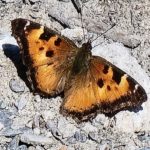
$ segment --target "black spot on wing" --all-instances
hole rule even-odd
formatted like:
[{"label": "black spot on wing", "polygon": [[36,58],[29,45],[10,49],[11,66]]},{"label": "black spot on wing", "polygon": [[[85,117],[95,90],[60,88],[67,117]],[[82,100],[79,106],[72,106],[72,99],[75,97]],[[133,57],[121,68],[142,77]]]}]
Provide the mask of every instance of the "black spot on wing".
[{"label": "black spot on wing", "polygon": [[101,88],[102,88],[104,84],[102,79],[99,79],[97,83],[97,85]]},{"label": "black spot on wing", "polygon": [[121,79],[121,77],[125,74],[120,72],[122,71],[118,71],[115,69],[113,69],[113,75],[112,79],[118,84],[120,83]]},{"label": "black spot on wing", "polygon": [[46,57],[51,57],[55,54],[54,53],[52,50],[48,50],[46,53]]},{"label": "black spot on wing", "polygon": [[107,86],[107,90],[110,91],[111,89],[111,88],[108,84]]},{"label": "black spot on wing", "polygon": [[59,46],[62,40],[59,38],[58,37],[56,41],[55,39],[54,45],[55,43],[55,46]]},{"label": "black spot on wing", "polygon": [[44,50],[44,47],[40,47],[39,49],[40,51]]},{"label": "black spot on wing", "polygon": [[104,74],[107,74],[108,72],[109,66],[107,65],[105,65],[103,71]]},{"label": "black spot on wing", "polygon": [[39,39],[48,41],[50,38],[56,35],[54,32],[49,29],[45,27],[44,28],[44,32],[40,35]]}]

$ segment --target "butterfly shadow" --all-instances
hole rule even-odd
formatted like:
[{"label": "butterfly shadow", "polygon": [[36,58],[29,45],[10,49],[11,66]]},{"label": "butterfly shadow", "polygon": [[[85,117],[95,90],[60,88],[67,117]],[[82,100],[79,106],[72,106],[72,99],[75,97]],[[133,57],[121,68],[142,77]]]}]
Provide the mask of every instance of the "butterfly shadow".
[{"label": "butterfly shadow", "polygon": [[27,78],[26,72],[27,70],[26,66],[24,66],[21,60],[20,51],[19,47],[17,45],[9,44],[3,44],[2,46],[5,56],[9,58],[14,64],[17,70],[18,75],[25,83],[30,90],[31,90],[31,87],[29,86],[30,84]]},{"label": "butterfly shadow", "polygon": [[[29,88],[30,92],[33,92],[35,95],[40,93],[36,92],[38,91],[34,91],[34,89],[32,89],[31,84],[29,81],[26,73],[28,69],[27,68],[23,63],[21,58],[20,51],[19,47],[17,45],[9,44],[3,44],[2,46],[5,56],[9,58],[14,64],[17,70],[18,75],[25,83],[28,88]],[[57,95],[52,96],[40,94],[41,97],[46,98],[50,98],[54,97],[52,98],[59,96],[63,97],[64,93],[63,92]]]}]

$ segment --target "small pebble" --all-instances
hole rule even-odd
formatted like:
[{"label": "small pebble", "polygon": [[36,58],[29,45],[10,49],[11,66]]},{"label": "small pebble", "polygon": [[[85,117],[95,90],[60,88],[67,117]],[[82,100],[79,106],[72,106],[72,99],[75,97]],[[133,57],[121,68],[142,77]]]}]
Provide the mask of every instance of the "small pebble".
[{"label": "small pebble", "polygon": [[45,149],[38,145],[37,147],[36,145],[36,150],[45,150]]},{"label": "small pebble", "polygon": [[0,101],[0,109],[5,109],[6,107],[6,103],[4,101]]},{"label": "small pebble", "polygon": [[26,145],[22,145],[20,146],[15,150],[28,150],[27,146]]},{"label": "small pebble", "polygon": [[87,136],[83,133],[76,131],[74,135],[74,138],[78,141],[83,143],[86,142],[87,138]]},{"label": "small pebble", "polygon": [[31,144],[35,143],[33,144],[39,144],[43,145],[48,144],[52,144],[53,142],[53,140],[52,139],[45,136],[32,134],[33,133],[25,133],[21,135],[21,141],[25,143]]},{"label": "small pebble", "polygon": [[0,129],[1,131],[4,127],[4,124],[0,122]]},{"label": "small pebble", "polygon": [[110,150],[110,146],[108,144],[104,144],[99,146],[99,150]]},{"label": "small pebble", "polygon": [[19,136],[15,136],[11,142],[9,143],[8,148],[8,149],[12,150],[16,150],[19,144]]},{"label": "small pebble", "polygon": [[39,95],[35,95],[34,98],[35,101],[37,102],[41,102],[41,97]]},{"label": "small pebble", "polygon": [[77,141],[76,138],[75,139],[73,135],[71,138],[70,136],[67,140],[68,143],[71,144],[76,144]]},{"label": "small pebble", "polygon": [[18,80],[14,79],[11,79],[9,83],[9,86],[12,91],[17,93],[21,93],[24,92],[25,88],[26,87],[22,84],[24,83],[22,83]]},{"label": "small pebble", "polygon": [[37,149],[33,146],[31,146],[27,149],[30,150],[35,150]]},{"label": "small pebble", "polygon": [[24,108],[26,105],[28,101],[27,97],[25,96],[27,95],[22,94],[18,102],[15,103],[15,106],[19,109],[17,110],[21,110],[24,109]]},{"label": "small pebble", "polygon": [[98,140],[94,132],[89,132],[88,137],[89,139],[93,141],[98,142]]},{"label": "small pebble", "polygon": [[40,129],[39,128],[35,128],[33,129],[34,133],[34,134],[39,135],[40,133]]},{"label": "small pebble", "polygon": [[39,128],[40,126],[40,114],[38,113],[36,113],[34,117],[33,126],[35,129],[36,127]]}]

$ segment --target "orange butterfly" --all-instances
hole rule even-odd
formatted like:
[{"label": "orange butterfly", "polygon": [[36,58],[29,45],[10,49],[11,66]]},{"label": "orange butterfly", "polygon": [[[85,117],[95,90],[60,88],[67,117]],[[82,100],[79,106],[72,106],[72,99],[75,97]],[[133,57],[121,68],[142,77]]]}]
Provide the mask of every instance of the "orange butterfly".
[{"label": "orange butterfly", "polygon": [[92,47],[90,42],[84,43],[81,48],[77,47],[71,40],[46,27],[34,22],[24,19],[16,19],[12,21],[12,34],[16,39],[19,45],[21,51],[22,59],[24,64],[28,69],[28,78],[33,86],[35,91],[43,95],[53,96],[58,94],[64,91],[64,99],[60,111],[63,114],[68,115],[68,114],[80,120],[84,120],[88,119],[93,116],[98,112],[106,114],[114,114],[121,110],[124,110],[138,106],[140,106],[143,102],[147,100],[147,96],[143,88],[132,78],[124,72],[106,60],[100,57],[96,56],[92,56],[91,51]]}]

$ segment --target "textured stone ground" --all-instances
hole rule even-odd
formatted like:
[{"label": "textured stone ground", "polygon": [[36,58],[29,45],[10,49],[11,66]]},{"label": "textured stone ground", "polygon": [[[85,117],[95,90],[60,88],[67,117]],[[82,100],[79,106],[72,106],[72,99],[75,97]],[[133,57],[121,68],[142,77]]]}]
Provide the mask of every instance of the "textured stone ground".
[{"label": "textured stone ground", "polygon": [[19,65],[18,54],[19,50],[14,39],[11,35],[10,20],[21,17],[35,21],[48,26],[58,31],[67,36],[76,42],[83,43],[82,26],[80,16],[77,11],[77,7],[80,8],[80,1],[60,0],[43,1],[37,0],[20,0],[16,1],[12,0],[1,0],[0,3],[0,149],[28,150],[55,150],[59,149],[64,150],[102,150],[106,149],[125,150],[146,150],[150,149],[150,119],[149,115],[150,111],[150,43],[150,36],[149,32],[150,26],[150,14],[149,16],[150,2],[147,0],[124,1],[120,0],[116,1],[110,0],[95,0],[97,1],[90,0],[85,2],[82,10],[83,12],[83,25],[88,35],[85,37],[91,36],[95,37],[99,34],[104,32],[115,23],[117,25],[93,42],[93,47],[98,44],[101,44],[93,49],[93,54],[101,56],[112,62],[132,76],[144,87],[148,95],[148,101],[143,104],[143,110],[136,113],[127,111],[121,112],[112,118],[108,118],[101,114],[100,114],[93,120],[85,123],[77,124],[72,118],[66,118],[59,113],[59,107],[62,101],[63,100],[59,97],[48,99],[42,98],[38,95],[34,96],[32,92],[30,92],[24,81],[23,70],[22,66]]}]

